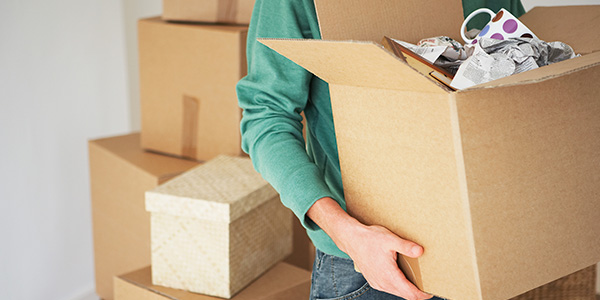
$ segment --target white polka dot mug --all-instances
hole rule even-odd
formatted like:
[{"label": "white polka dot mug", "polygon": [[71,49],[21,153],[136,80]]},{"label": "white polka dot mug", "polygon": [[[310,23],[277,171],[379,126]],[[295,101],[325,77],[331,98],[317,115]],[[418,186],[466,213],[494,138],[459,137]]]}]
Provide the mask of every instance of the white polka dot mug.
[{"label": "white polka dot mug", "polygon": [[[464,41],[469,44],[476,44],[481,37],[491,38],[501,40],[510,38],[525,37],[531,38],[536,37],[531,30],[524,25],[515,17],[511,13],[504,9],[502,9],[496,14],[491,10],[484,7],[473,12],[466,18],[461,27],[461,35]],[[490,15],[491,19],[478,35],[478,36],[473,39],[469,39],[465,34],[466,25],[472,18],[481,13],[486,13]]]}]

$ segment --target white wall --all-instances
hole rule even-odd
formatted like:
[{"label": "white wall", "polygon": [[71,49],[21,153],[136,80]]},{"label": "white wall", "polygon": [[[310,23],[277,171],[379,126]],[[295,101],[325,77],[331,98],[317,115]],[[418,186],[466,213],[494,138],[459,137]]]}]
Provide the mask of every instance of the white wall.
[{"label": "white wall", "polygon": [[87,149],[87,138],[124,133],[131,130],[131,112],[128,104],[126,52],[122,4],[120,0],[94,0],[90,1],[70,0],[1,0],[0,5],[0,141],[0,199],[2,207],[0,219],[0,299],[20,300],[47,299],[66,300],[75,299],[93,289],[93,265]]},{"label": "white wall", "polygon": [[[160,0],[0,0],[0,144],[0,203],[2,208],[0,218],[0,299],[21,300],[47,299],[54,300],[70,300],[81,299],[93,291],[93,265],[87,149],[86,141],[90,138],[125,133],[139,128],[139,104],[136,27],[135,22],[139,17],[160,14]],[[527,9],[537,5],[560,5],[565,1],[522,0]],[[568,1],[568,4],[600,4],[600,0]]]},{"label": "white wall", "polygon": [[126,53],[128,72],[129,105],[131,113],[131,125],[134,130],[140,130],[139,78],[138,57],[137,28],[137,19],[144,17],[160,15],[162,10],[162,0],[122,0],[126,42]]}]

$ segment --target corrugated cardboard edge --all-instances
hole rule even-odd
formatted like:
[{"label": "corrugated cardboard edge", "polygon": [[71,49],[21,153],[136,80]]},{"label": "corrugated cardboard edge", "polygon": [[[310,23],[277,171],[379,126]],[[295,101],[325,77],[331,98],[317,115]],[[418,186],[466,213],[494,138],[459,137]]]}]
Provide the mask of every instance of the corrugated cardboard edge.
[{"label": "corrugated cardboard edge", "polygon": [[475,245],[471,213],[465,167],[460,126],[458,115],[458,110],[456,100],[455,93],[450,94],[450,117],[456,161],[458,174],[457,175],[460,193],[463,204],[464,213],[463,214],[466,220],[467,224],[469,247],[473,260],[472,264],[474,269],[475,281],[477,285],[477,293],[480,300],[482,297],[482,292],[479,277],[479,268],[478,268]]},{"label": "corrugated cardboard edge", "polygon": [[[395,90],[411,90],[417,92],[442,93],[446,93],[452,90],[426,75],[421,73],[378,43],[370,41],[344,40],[323,40],[301,39],[275,38],[259,38],[258,41],[268,47],[302,67],[330,84],[350,85],[360,87],[372,87]],[[335,80],[331,74],[330,70],[323,66],[324,61],[318,55],[309,62],[304,54],[306,51],[299,51],[294,47],[290,47],[290,43],[316,43],[313,45],[318,45],[322,43],[319,47],[324,47],[328,50],[335,45],[341,45],[345,44],[347,48],[352,46],[355,51],[359,50],[363,52],[369,50],[379,58],[385,57],[386,62],[394,62],[391,64],[365,64],[383,70],[393,68],[395,70],[388,70],[387,77],[381,77],[380,80],[371,80],[371,84],[360,84],[365,81],[341,79]],[[407,89],[404,85],[391,84],[389,80],[386,85],[381,82],[389,78],[399,80],[403,76],[411,76],[418,84],[419,89],[415,90],[411,88]],[[375,51],[383,51],[385,54],[379,54]],[[384,72],[370,72],[373,74],[380,74]],[[354,66],[347,69],[351,70],[358,68]],[[405,73],[402,75],[398,75],[400,70]],[[374,47],[378,49],[374,50],[367,47]],[[339,74],[345,73],[341,71],[334,73]],[[321,63],[313,61],[321,59]],[[334,60],[337,56],[331,56]],[[317,66],[321,70],[316,70]]]}]

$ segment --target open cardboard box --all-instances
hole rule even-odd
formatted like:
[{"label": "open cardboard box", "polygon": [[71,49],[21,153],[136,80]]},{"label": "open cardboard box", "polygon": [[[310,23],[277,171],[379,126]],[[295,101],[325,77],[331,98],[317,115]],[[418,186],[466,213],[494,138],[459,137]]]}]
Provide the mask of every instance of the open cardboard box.
[{"label": "open cardboard box", "polygon": [[546,41],[564,41],[584,56],[455,92],[416,71],[377,44],[384,35],[413,43],[423,38],[447,34],[458,41],[463,15],[461,0],[431,0],[425,4],[418,0],[315,0],[323,40],[296,40],[260,39],[262,43],[297,63],[329,83],[343,181],[348,211],[364,223],[384,225],[399,235],[423,245],[426,251],[420,259],[403,263],[403,271],[424,291],[452,299],[507,299],[600,261],[600,83],[600,40],[597,29],[600,25],[600,6],[535,8],[520,18],[537,36]]}]

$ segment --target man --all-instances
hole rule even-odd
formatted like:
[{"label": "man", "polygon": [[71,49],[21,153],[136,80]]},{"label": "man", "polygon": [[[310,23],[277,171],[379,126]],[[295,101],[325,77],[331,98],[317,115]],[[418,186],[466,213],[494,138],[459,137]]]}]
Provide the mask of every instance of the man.
[{"label": "man", "polygon": [[[424,251],[421,246],[397,236],[384,227],[364,225],[346,213],[328,85],[302,68],[256,41],[257,38],[292,38],[321,39],[313,0],[257,0],[249,29],[247,50],[248,66],[248,75],[239,82],[237,89],[240,107],[244,110],[241,125],[243,150],[250,154],[256,170],[280,193],[282,202],[293,211],[305,227],[317,250],[312,279],[311,299],[428,299],[433,297],[421,291],[407,280],[396,264],[397,253],[411,257],[419,257]],[[486,7],[496,11],[504,7],[517,17],[525,12],[519,0],[464,0],[463,9],[465,16],[477,8]],[[307,122],[306,146],[302,135],[301,112],[305,113]],[[488,20],[477,20],[480,29]],[[361,272],[354,271],[354,264]]]}]

